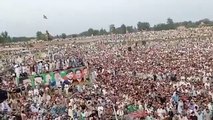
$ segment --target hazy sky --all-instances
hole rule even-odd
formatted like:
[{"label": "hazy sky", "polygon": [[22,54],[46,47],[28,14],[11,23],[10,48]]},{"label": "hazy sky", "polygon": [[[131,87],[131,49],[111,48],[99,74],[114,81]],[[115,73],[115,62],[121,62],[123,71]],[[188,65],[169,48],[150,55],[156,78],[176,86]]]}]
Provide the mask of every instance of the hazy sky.
[{"label": "hazy sky", "polygon": [[[138,21],[147,21],[153,24],[165,22],[168,17],[172,18],[174,21],[178,21],[191,20],[193,21],[205,18],[209,18],[213,21],[213,0],[0,0],[0,31],[8,31],[11,36],[35,36],[37,31],[42,31],[49,30],[50,34],[59,34],[64,33],[69,34],[82,32],[90,28],[95,28],[97,29],[104,28],[108,30],[110,24],[115,24],[116,28],[122,24],[131,25],[137,26],[136,25]],[[43,13],[48,17],[48,20],[43,20]]]}]

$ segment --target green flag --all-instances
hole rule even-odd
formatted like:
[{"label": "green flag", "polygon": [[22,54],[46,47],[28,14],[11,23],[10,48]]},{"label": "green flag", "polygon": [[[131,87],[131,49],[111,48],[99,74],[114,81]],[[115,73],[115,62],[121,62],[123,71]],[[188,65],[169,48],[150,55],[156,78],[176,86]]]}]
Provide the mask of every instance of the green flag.
[{"label": "green flag", "polygon": [[127,108],[128,113],[134,112],[138,110],[138,106],[133,105],[129,105]]},{"label": "green flag", "polygon": [[34,77],[36,76],[30,76],[30,77],[32,88],[35,88],[35,81]]},{"label": "green flag", "polygon": [[65,72],[67,71],[61,71],[60,73],[61,77],[65,77],[67,73]]},{"label": "green flag", "polygon": [[42,73],[44,74],[41,74],[42,79],[44,84],[47,82],[46,78],[46,74]]},{"label": "green flag", "polygon": [[55,73],[54,72],[50,72],[51,80],[51,81],[55,81]]},{"label": "green flag", "polygon": [[82,114],[81,112],[80,119],[81,120],[85,120],[85,118]]}]

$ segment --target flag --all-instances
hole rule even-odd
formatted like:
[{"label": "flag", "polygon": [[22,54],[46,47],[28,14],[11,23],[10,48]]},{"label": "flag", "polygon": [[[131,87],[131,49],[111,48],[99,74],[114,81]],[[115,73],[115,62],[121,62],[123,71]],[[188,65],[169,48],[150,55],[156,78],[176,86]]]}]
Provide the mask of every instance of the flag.
[{"label": "flag", "polygon": [[41,74],[42,79],[44,84],[47,82],[46,78],[46,74]]},{"label": "flag", "polygon": [[138,110],[138,106],[130,105],[127,107],[127,111],[130,113],[134,112]]},{"label": "flag", "polygon": [[30,76],[31,84],[32,88],[35,88],[35,78],[34,80],[35,76]]},{"label": "flag", "polygon": [[19,77],[16,77],[15,81],[16,79],[16,84],[18,87],[19,83]]},{"label": "flag", "polygon": [[43,15],[44,20],[45,19],[48,19],[47,16]]},{"label": "flag", "polygon": [[66,71],[61,71],[60,74],[62,78],[66,76],[67,75]]},{"label": "flag", "polygon": [[54,72],[50,72],[51,80],[51,81],[55,81],[55,73]]}]

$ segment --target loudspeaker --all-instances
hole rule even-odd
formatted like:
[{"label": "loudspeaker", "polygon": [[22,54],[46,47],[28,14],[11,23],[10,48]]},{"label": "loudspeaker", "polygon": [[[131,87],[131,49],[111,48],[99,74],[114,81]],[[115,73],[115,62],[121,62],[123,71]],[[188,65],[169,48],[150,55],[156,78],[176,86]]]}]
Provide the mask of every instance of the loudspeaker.
[{"label": "loudspeaker", "polygon": [[1,103],[7,99],[8,99],[7,92],[7,91],[0,89],[0,103]]}]

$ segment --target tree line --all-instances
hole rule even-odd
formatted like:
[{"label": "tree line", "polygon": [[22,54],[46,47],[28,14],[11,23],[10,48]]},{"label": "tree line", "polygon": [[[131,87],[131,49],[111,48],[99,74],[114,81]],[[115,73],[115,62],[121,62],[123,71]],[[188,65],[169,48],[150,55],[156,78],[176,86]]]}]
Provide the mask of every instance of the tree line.
[{"label": "tree line", "polygon": [[0,36],[0,43],[11,42],[11,40],[12,40],[10,36],[9,36],[7,31],[5,31],[1,33]]},{"label": "tree line", "polygon": [[[113,24],[109,25],[109,29],[108,31],[105,29],[101,28],[100,30],[91,28],[81,33],[77,34],[66,35],[65,33],[60,34],[62,35],[51,36],[47,30],[46,33],[41,33],[43,32],[39,31],[36,33],[36,39],[39,40],[51,40],[55,38],[62,38],[62,39],[79,37],[86,36],[96,36],[100,35],[117,34],[123,34],[136,32],[145,31],[150,31],[150,30],[154,31],[169,30],[178,28],[180,26],[185,26],[186,28],[190,28],[197,27],[202,24],[205,25],[209,26],[213,26],[213,21],[206,19],[208,18],[193,22],[192,21],[174,22],[173,19],[170,18],[169,17],[165,23],[160,23],[153,26],[151,26],[149,22],[143,22],[139,21],[136,26],[128,26],[124,24],[120,25],[122,26],[117,27]],[[23,41],[28,41],[34,38],[32,37],[15,37],[11,38],[6,31],[0,34],[0,43],[12,42]]]},{"label": "tree line", "polygon": [[4,43],[17,42],[24,41],[28,41],[32,39],[36,39],[33,37],[10,37],[7,31],[5,31],[1,33],[0,36],[0,43]]},{"label": "tree line", "polygon": [[206,19],[208,18],[193,22],[192,21],[174,22],[173,19],[170,18],[169,17],[165,23],[160,23],[153,26],[151,26],[149,22],[143,22],[139,21],[136,26],[127,26],[124,24],[123,24],[119,27],[117,27],[113,24],[109,25],[109,30],[103,29],[103,28],[99,30],[90,28],[86,31],[83,32],[79,34],[67,35],[64,33],[61,35],[57,37],[59,38],[73,37],[90,36],[104,35],[113,34],[122,34],[138,32],[143,31],[155,31],[168,30],[175,29],[181,26],[183,26],[187,28],[190,28],[197,27],[202,24],[208,26],[213,26],[213,21],[209,20],[210,19]]}]

